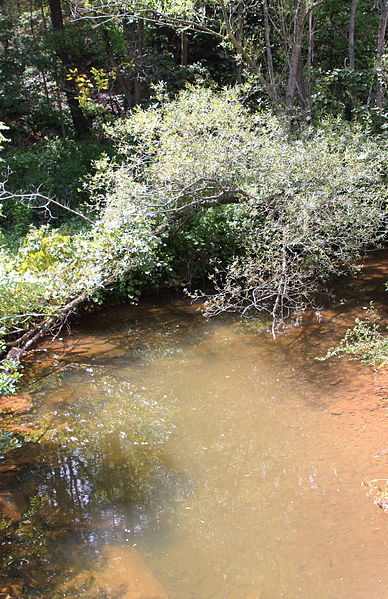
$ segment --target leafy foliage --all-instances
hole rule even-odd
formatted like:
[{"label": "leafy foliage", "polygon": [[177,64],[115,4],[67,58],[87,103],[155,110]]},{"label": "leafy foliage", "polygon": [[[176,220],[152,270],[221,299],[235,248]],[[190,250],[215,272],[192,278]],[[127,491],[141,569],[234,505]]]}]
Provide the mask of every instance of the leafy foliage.
[{"label": "leafy foliage", "polygon": [[17,384],[22,375],[19,370],[21,366],[20,363],[12,360],[4,360],[0,362],[0,395],[5,396],[13,394],[16,390]]},{"label": "leafy foliage", "polygon": [[362,319],[357,318],[355,326],[347,331],[337,347],[329,349],[325,356],[316,359],[322,360],[326,360],[332,357],[349,355],[351,360],[358,360],[379,367],[385,366],[388,362],[388,335],[383,330],[373,306],[371,306],[368,314]]},{"label": "leafy foliage", "polygon": [[4,123],[0,122],[0,151],[3,147],[3,143],[7,141],[7,139],[2,132],[8,130],[8,128]]},{"label": "leafy foliage", "polygon": [[[20,447],[22,444],[20,440],[12,433],[8,431],[0,431],[0,461],[5,456],[7,452],[13,449]],[[1,530],[1,524],[0,527]]]},{"label": "leafy foliage", "polygon": [[[47,504],[47,497],[34,496],[30,499],[30,503],[28,509],[24,514],[20,522],[15,526],[13,522],[9,520],[4,520],[0,521],[0,527],[4,540],[3,545],[8,551],[0,554],[0,563],[2,572],[6,572],[20,566],[25,563],[25,556],[28,552],[28,561],[34,564],[38,563],[40,564],[44,563],[47,552],[47,531],[43,523],[43,516],[45,507]],[[11,553],[8,552],[11,547]]]},{"label": "leafy foliage", "polygon": [[338,122],[328,122],[318,130],[309,129],[298,139],[292,138],[281,120],[262,113],[252,114],[240,103],[235,89],[219,93],[209,89],[193,88],[183,92],[171,103],[161,96],[159,105],[146,110],[139,109],[129,118],[108,129],[124,159],[119,165],[102,163],[94,181],[96,195],[109,188],[108,201],[110,211],[123,212],[130,205],[142,206],[158,223],[163,215],[190,219],[194,213],[219,204],[240,204],[235,209],[228,207],[228,221],[241,241],[234,260],[229,258],[229,265],[215,272],[216,292],[207,303],[208,314],[229,310],[269,310],[274,319],[283,319],[291,309],[301,308],[308,303],[319,286],[347,269],[364,248],[382,238],[384,230],[383,150],[357,127],[345,127]]}]

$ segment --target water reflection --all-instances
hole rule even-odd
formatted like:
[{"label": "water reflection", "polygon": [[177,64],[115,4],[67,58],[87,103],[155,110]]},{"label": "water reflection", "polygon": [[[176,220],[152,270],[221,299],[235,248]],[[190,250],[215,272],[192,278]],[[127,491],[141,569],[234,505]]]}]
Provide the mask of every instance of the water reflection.
[{"label": "water reflection", "polygon": [[165,398],[163,403],[151,398],[146,391],[138,391],[129,383],[119,382],[111,376],[103,376],[96,381],[84,386],[77,399],[73,403],[66,401],[47,416],[50,426],[46,434],[46,440],[28,473],[28,477],[24,484],[30,484],[29,492],[48,498],[49,506],[70,512],[81,523],[73,528],[99,527],[94,537],[97,544],[105,534],[104,529],[108,530],[111,539],[123,541],[144,534],[152,522],[158,522],[160,515],[173,501],[176,493],[184,493],[189,485],[182,474],[175,471],[169,465],[165,445],[174,428],[171,418],[173,411],[173,403]]},{"label": "water reflection", "polygon": [[[190,307],[180,303],[158,307],[118,308],[99,316],[98,322],[85,321],[71,338],[55,342],[56,363],[42,360],[39,381],[32,386],[39,421],[45,433],[40,446],[13,453],[12,460],[26,463],[11,487],[43,502],[30,525],[44,532],[47,551],[26,563],[15,560],[10,575],[25,575],[25,590],[28,597],[77,597],[65,581],[90,579],[90,570],[106,571],[106,552],[121,551],[125,559],[132,560],[126,549],[136,546],[146,558],[171,599],[344,599],[386,599],[382,584],[387,540],[375,509],[366,502],[360,483],[370,464],[358,438],[325,409],[337,387],[329,384],[338,375],[337,366],[314,362],[297,331],[275,342],[262,332],[261,322],[251,321],[248,327],[231,318],[207,323]],[[15,544],[19,529],[15,525],[8,541]],[[321,334],[317,330],[309,336],[312,348]]]}]

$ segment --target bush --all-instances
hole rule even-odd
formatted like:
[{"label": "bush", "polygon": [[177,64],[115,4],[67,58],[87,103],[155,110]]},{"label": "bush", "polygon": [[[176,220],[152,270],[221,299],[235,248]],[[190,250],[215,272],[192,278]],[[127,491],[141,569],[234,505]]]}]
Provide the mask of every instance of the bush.
[{"label": "bush", "polygon": [[[323,361],[335,356],[342,356],[349,355],[351,360],[359,360],[368,364],[381,367],[385,366],[388,362],[388,336],[381,326],[380,321],[372,305],[366,317],[362,319],[357,318],[355,326],[347,331],[337,347],[329,349],[325,356],[316,359]],[[387,326],[385,331],[388,330]]]},{"label": "bush", "polygon": [[[146,110],[140,109],[107,130],[124,158],[121,164],[102,162],[94,180],[95,197],[111,211],[123,215],[130,204],[140,206],[157,222],[170,218],[184,224],[184,231],[188,231],[193,213],[204,211],[218,204],[231,204],[227,218],[234,228],[238,247],[229,262],[214,271],[216,291],[208,300],[207,311],[211,315],[227,310],[247,311],[253,309],[269,311],[274,320],[281,321],[291,311],[306,306],[320,287],[350,268],[364,248],[380,242],[385,232],[384,191],[383,175],[385,155],[383,149],[360,128],[335,121],[326,122],[320,129],[308,129],[297,139],[292,139],[282,121],[266,113],[250,114],[240,102],[236,90],[218,92],[202,88],[189,88],[170,101],[161,95],[158,105]],[[190,239],[195,253],[195,239]],[[172,225],[169,235],[171,240],[174,229]]]}]

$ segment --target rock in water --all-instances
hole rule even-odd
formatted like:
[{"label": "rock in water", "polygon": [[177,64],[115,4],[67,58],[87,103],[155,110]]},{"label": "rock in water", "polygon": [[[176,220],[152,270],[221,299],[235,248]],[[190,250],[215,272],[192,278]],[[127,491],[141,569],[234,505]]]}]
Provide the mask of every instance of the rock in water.
[{"label": "rock in water", "polygon": [[0,413],[21,414],[29,412],[33,407],[32,399],[29,393],[20,393],[20,394],[8,397],[0,397]]},{"label": "rock in water", "polygon": [[252,589],[248,594],[246,598],[247,599],[262,599],[263,597],[261,590],[257,589]]},{"label": "rock in water", "polygon": [[384,512],[388,513],[388,479],[374,479],[370,481],[364,481],[363,484],[367,489],[367,494],[373,497],[374,503],[380,507]]},{"label": "rock in water", "polygon": [[22,596],[23,587],[23,583],[22,579],[9,579],[7,580],[0,581],[0,598],[11,599],[17,599]]},{"label": "rock in water", "polygon": [[16,477],[21,469],[21,466],[14,464],[9,464],[5,465],[0,465],[0,489],[4,489],[9,486]]},{"label": "rock in water", "polygon": [[0,519],[9,519],[15,522],[20,521],[22,517],[26,507],[24,497],[18,493],[4,492],[0,492]]},{"label": "rock in water", "polygon": [[112,545],[103,547],[103,552],[106,562],[102,569],[96,573],[96,585],[99,591],[104,591],[110,598],[131,599],[167,599],[167,595],[160,583],[157,581],[153,574],[144,561],[140,553],[134,548],[124,548]]},{"label": "rock in water", "polygon": [[165,591],[145,562],[142,556],[136,549],[112,545],[107,545],[102,549],[102,553],[105,558],[103,564],[92,569],[81,572],[56,589],[57,593],[73,593],[76,597],[81,591],[83,599],[95,599],[101,595],[109,599],[168,599]]}]

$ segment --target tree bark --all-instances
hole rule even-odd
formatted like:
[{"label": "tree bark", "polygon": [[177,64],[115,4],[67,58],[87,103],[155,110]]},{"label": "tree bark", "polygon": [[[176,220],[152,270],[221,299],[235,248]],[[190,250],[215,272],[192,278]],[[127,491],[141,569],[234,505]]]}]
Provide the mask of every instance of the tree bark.
[{"label": "tree bark", "polygon": [[314,59],[314,25],[313,16],[310,11],[308,21],[308,40],[307,63],[307,80],[306,84],[307,92],[307,97],[308,105],[311,106],[312,82],[312,70]]},{"label": "tree bark", "polygon": [[379,0],[380,10],[380,17],[377,43],[376,66],[377,73],[376,94],[376,107],[381,111],[383,107],[383,94],[382,71],[382,64],[385,48],[385,38],[387,26],[388,12],[388,0]]},{"label": "tree bark", "polygon": [[[38,68],[42,78],[43,85],[46,101],[49,108],[51,107],[51,100],[48,88],[46,75],[44,67]],[[29,6],[30,18],[29,22],[31,33],[33,39],[35,44],[38,45],[36,36],[34,24],[33,13],[34,8],[32,2],[30,1]]]},{"label": "tree bark", "polygon": [[267,0],[263,0],[263,8],[264,26],[265,44],[267,60],[267,65],[269,77],[270,85],[272,90],[272,94],[276,102],[278,102],[278,96],[274,73],[273,59],[271,42],[270,31],[269,9]]},{"label": "tree bark", "polygon": [[[244,11],[243,2],[239,2],[237,9],[237,17],[236,38],[242,46],[244,42]],[[235,62],[236,80],[236,84],[241,84],[243,77],[243,64],[241,58],[237,53]]]},{"label": "tree bark", "polygon": [[303,36],[307,14],[306,0],[298,0],[298,1],[295,13],[294,26],[294,31],[291,51],[289,63],[289,70],[286,93],[286,107],[288,112],[292,113],[294,108],[295,99],[295,95],[297,87],[297,78],[299,65],[301,57],[301,51]]},{"label": "tree bark", "polygon": [[188,36],[186,31],[181,31],[180,38],[180,62],[181,66],[187,66],[188,64]]},{"label": "tree bark", "polygon": [[355,38],[355,25],[357,8],[358,0],[352,0],[351,5],[350,18],[349,22],[348,43],[349,69],[355,70],[355,54],[354,50]]},{"label": "tree bark", "polygon": [[131,108],[139,104],[142,98],[142,82],[141,65],[143,57],[144,33],[144,19],[139,19],[134,22],[125,18],[122,23],[125,37],[127,42],[129,60],[134,64],[134,74],[131,82],[132,90],[132,95],[130,105]]},{"label": "tree bark", "polygon": [[135,78],[134,83],[134,104],[135,106],[140,104],[142,99],[142,85],[141,64],[143,55],[144,43],[144,19],[139,19],[137,23],[136,39],[136,43],[135,52],[137,65]]},{"label": "tree bark", "polygon": [[307,103],[306,102],[306,88],[304,76],[302,56],[300,54],[299,58],[296,79],[297,77],[297,90],[301,106],[305,108]]},{"label": "tree bark", "polygon": [[251,54],[242,41],[239,40],[234,31],[229,17],[227,7],[224,0],[218,0],[222,11],[223,19],[223,24],[226,33],[224,37],[229,40],[233,46],[236,53],[242,61],[244,61],[252,72],[258,79],[263,89],[268,95],[273,105],[276,107],[277,101],[273,94],[273,90],[266,80],[261,71],[260,65],[252,58]]},{"label": "tree bark", "polygon": [[130,87],[129,83],[127,79],[120,70],[117,66],[109,36],[108,32],[106,28],[102,28],[102,34],[105,44],[108,61],[111,68],[115,70],[116,76],[116,80],[119,88],[124,97],[124,109],[128,109],[131,104],[131,100],[132,96]]},{"label": "tree bark", "polygon": [[[77,96],[77,92],[74,85],[73,86],[69,81],[65,88],[65,92],[75,130],[77,134],[84,134],[89,130],[90,126],[89,122],[81,109]],[[58,34],[63,34],[64,28],[63,15],[62,11],[61,0],[49,0],[50,15],[53,28]],[[72,66],[69,54],[64,44],[63,45],[64,40],[57,40],[56,49],[56,53],[65,68],[69,70]]]}]

